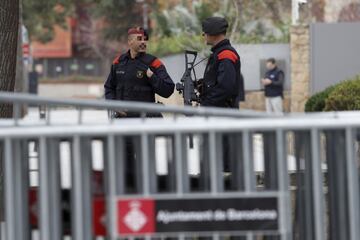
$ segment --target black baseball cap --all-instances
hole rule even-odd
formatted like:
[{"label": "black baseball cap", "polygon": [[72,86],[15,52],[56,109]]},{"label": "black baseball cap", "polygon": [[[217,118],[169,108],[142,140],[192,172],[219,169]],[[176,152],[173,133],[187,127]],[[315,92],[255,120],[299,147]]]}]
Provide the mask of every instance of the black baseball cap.
[{"label": "black baseball cap", "polygon": [[229,25],[225,18],[219,17],[209,17],[202,22],[202,29],[204,33],[211,35],[218,35],[224,33],[226,33],[226,31]]}]

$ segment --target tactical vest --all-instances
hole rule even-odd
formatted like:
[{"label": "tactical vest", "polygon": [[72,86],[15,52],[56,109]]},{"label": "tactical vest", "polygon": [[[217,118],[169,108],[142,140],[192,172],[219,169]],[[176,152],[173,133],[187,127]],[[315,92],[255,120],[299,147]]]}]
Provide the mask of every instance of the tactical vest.
[{"label": "tactical vest", "polygon": [[210,55],[207,66],[205,70],[204,79],[204,85],[203,92],[204,96],[210,92],[211,92],[213,88],[216,88],[217,82],[217,77],[218,67],[219,63],[218,56],[222,51],[227,50],[231,51],[237,55],[238,59],[235,63],[236,77],[237,88],[233,89],[231,96],[223,102],[215,104],[218,107],[226,107],[237,108],[239,101],[243,101],[245,99],[244,92],[244,81],[243,77],[241,73],[241,68],[240,57],[234,48],[230,45],[224,45],[224,46],[217,48],[215,52]]},{"label": "tactical vest", "polygon": [[[266,86],[265,87],[265,96],[268,97],[276,97],[280,96],[283,97],[283,85],[275,85],[271,84]],[[270,71],[267,71],[265,75],[265,78],[267,78],[273,81],[278,81],[279,74],[282,73],[283,75],[283,71],[278,68],[277,68]]]},{"label": "tactical vest", "polygon": [[118,63],[114,64],[114,69],[116,77],[116,99],[121,100],[130,101],[151,102],[155,102],[155,94],[147,76],[146,71],[150,66],[152,62],[157,58],[148,54],[144,54],[135,59],[131,59],[126,55],[128,54],[124,54],[119,57]]}]

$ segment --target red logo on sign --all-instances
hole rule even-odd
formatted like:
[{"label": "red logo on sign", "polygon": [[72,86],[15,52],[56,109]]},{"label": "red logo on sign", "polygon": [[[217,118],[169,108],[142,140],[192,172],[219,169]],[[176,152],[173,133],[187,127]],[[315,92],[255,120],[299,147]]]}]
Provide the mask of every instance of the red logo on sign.
[{"label": "red logo on sign", "polygon": [[120,235],[133,235],[154,233],[155,229],[155,205],[153,200],[143,199],[134,199],[132,200],[120,200],[118,203],[118,230]]},{"label": "red logo on sign", "polygon": [[106,213],[105,204],[105,199],[102,197],[97,197],[99,198],[95,198],[93,202],[93,225],[94,235],[97,236],[106,236],[106,229],[105,224],[106,226],[106,218],[105,211]]},{"label": "red logo on sign", "polygon": [[37,189],[35,188],[30,188],[29,193],[29,211],[30,223],[32,227],[33,228],[37,228],[38,224],[38,204],[37,193]]}]

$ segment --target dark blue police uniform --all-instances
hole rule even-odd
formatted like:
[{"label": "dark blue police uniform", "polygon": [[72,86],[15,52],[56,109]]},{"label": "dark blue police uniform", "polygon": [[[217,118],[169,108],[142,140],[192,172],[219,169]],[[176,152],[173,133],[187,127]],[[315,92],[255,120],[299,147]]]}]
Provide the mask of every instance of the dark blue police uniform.
[{"label": "dark blue police uniform", "polygon": [[[154,103],[155,101],[155,93],[166,98],[173,94],[174,88],[174,84],[165,67],[159,59],[147,53],[141,53],[136,57],[133,60],[130,55],[130,50],[115,59],[111,67],[111,70],[104,85],[105,91],[105,99],[115,100],[136,101]],[[149,67],[154,73],[150,79],[147,75],[146,72]],[[132,117],[136,117],[140,114],[132,114]]]},{"label": "dark blue police uniform", "polygon": [[238,108],[239,101],[244,101],[244,83],[241,71],[241,64],[239,55],[231,45],[228,39],[225,39],[212,48],[212,53],[207,64],[204,76],[204,80],[203,93],[201,97],[201,105],[204,106],[225,107]]},{"label": "dark blue police uniform", "polygon": [[[201,106],[208,106],[219,107],[238,108],[239,106],[239,101],[244,101],[245,97],[244,90],[244,81],[241,72],[241,65],[240,58],[236,50],[231,45],[229,39],[224,39],[211,48],[212,53],[209,58],[204,74],[203,85],[201,96]],[[226,19],[219,17],[209,17],[202,22],[202,28],[204,33],[210,35],[210,36],[225,35],[228,25]]]},{"label": "dark blue police uniform", "polygon": [[265,96],[268,97],[276,97],[280,96],[283,97],[283,92],[284,74],[282,70],[281,70],[277,67],[275,67],[275,68],[266,72],[265,77],[269,79],[273,82],[265,87]]}]

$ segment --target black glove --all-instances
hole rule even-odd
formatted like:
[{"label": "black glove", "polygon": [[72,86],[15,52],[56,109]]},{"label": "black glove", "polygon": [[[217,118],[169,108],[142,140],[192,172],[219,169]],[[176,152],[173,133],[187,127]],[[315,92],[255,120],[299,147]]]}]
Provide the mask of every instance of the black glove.
[{"label": "black glove", "polygon": [[196,82],[195,87],[199,94],[202,95],[203,93],[204,84],[204,80],[202,77],[200,80],[199,78]]},{"label": "black glove", "polygon": [[149,68],[150,67],[145,64],[139,61],[138,60],[137,66],[136,66],[138,70],[145,72],[145,75],[146,73]]},{"label": "black glove", "polygon": [[124,111],[114,111],[112,115],[112,118],[126,118],[127,117],[127,113]]}]

